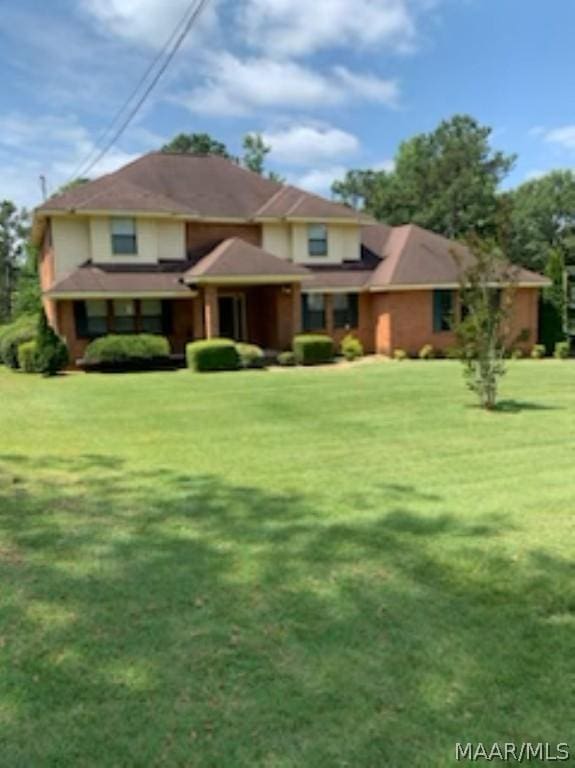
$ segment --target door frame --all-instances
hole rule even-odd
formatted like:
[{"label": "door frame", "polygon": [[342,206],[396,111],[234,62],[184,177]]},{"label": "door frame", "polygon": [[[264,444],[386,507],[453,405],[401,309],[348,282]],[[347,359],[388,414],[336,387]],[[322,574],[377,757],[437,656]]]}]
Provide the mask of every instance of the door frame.
[{"label": "door frame", "polygon": [[[218,294],[218,301],[223,298],[231,298],[234,303],[233,309],[234,331],[234,336],[233,340],[239,342],[246,341],[248,337],[246,299],[245,291],[225,291]],[[218,313],[220,313],[220,308],[218,302]]]}]

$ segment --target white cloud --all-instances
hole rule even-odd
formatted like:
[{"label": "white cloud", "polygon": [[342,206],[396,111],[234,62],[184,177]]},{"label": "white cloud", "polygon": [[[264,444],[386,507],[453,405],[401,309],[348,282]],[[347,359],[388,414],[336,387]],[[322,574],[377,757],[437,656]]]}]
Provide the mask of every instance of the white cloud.
[{"label": "white cloud", "polygon": [[[102,30],[115,36],[156,48],[163,47],[190,9],[190,0],[82,0],[82,8],[97,21]],[[214,31],[217,23],[217,2],[212,0],[202,12],[193,28],[192,41],[199,36]]]},{"label": "white cloud", "polygon": [[360,98],[368,101],[377,102],[391,106],[396,106],[399,96],[399,90],[397,82],[393,80],[386,80],[370,74],[362,73],[354,73],[343,67],[336,67],[334,71],[342,84],[350,94],[354,94],[356,98]]},{"label": "white cloud", "polygon": [[[34,206],[40,203],[40,175],[46,176],[50,194],[77,173],[79,167],[93,151],[95,146],[92,136],[73,114],[60,116],[44,115],[31,120],[21,113],[12,113],[0,117],[0,199],[12,199],[19,205]],[[160,144],[161,138],[142,129],[136,130],[132,138],[133,152],[122,148],[113,148],[90,172],[91,178],[111,172],[136,158],[142,152]]]},{"label": "white cloud", "polygon": [[337,68],[326,74],[318,72],[292,61],[255,58],[240,59],[228,52],[210,58],[205,64],[206,70],[204,82],[189,93],[174,99],[195,113],[222,116],[245,115],[261,109],[290,108],[316,110],[346,103],[355,100],[370,100],[390,105],[396,102],[398,92],[397,83],[369,75],[354,74],[342,68]]},{"label": "white cloud", "polygon": [[387,173],[392,173],[395,169],[395,162],[393,158],[389,158],[369,165],[374,171],[384,171]]},{"label": "white cloud", "polygon": [[239,9],[239,17],[248,42],[255,47],[278,56],[304,56],[329,47],[344,47],[375,48],[385,46],[389,49],[404,51],[412,48],[415,37],[415,26],[409,0],[316,0],[311,7],[308,0],[247,0]]},{"label": "white cloud", "polygon": [[557,144],[567,149],[575,149],[575,125],[567,125],[555,129],[549,130],[544,133],[544,138],[546,142]]},{"label": "white cloud", "polygon": [[290,177],[288,181],[294,185],[316,194],[329,195],[331,191],[331,187],[334,181],[344,178],[348,168],[340,165],[322,169],[312,169],[299,176]]},{"label": "white cloud", "polygon": [[356,136],[333,127],[325,127],[308,124],[306,125],[294,125],[285,129],[263,134],[264,141],[272,148],[271,159],[289,165],[306,165],[328,161],[351,155],[358,151],[360,145]]}]

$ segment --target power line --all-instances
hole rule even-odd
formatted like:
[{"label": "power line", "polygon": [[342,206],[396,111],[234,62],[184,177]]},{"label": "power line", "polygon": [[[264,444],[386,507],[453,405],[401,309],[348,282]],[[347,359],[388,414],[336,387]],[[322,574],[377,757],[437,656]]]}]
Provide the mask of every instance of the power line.
[{"label": "power line", "polygon": [[[91,152],[86,161],[81,164],[71,180],[88,174],[103,158],[123,134],[145,103],[151,93],[172,62],[195,23],[210,0],[193,0],[190,6],[159,54],[155,58],[140,80],[129,98],[117,113],[113,121],[97,140],[95,149]],[[141,96],[130,110],[126,118],[122,120],[119,126],[102,149],[98,152],[98,146],[113,130],[125,111],[133,102],[142,86],[156,67],[161,61],[165,54],[165,60],[161,65]],[[94,157],[95,152],[99,153]]]}]

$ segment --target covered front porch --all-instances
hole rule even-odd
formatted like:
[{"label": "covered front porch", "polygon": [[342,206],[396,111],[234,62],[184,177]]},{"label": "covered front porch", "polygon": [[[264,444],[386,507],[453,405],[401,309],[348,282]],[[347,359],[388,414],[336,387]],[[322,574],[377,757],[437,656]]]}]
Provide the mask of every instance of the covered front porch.
[{"label": "covered front porch", "polygon": [[227,283],[218,285],[207,285],[198,289],[198,295],[195,301],[200,302],[202,311],[198,315],[202,324],[201,328],[196,329],[196,337],[209,338],[221,337],[253,343],[263,348],[279,350],[289,348],[294,335],[301,331],[301,287],[299,283],[245,285]]}]

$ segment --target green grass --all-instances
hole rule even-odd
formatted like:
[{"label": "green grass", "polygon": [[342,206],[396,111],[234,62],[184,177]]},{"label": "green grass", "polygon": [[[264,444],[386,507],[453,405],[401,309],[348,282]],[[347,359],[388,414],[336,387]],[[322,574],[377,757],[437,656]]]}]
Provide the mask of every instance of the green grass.
[{"label": "green grass", "polygon": [[70,375],[49,380],[0,371],[0,763],[3,768],[162,766],[310,768],[453,765],[456,741],[570,741],[575,705],[575,365],[569,362],[511,362],[500,411],[488,414],[474,407],[457,363],[387,363],[336,369],[196,375],[188,373],[105,376]]}]

